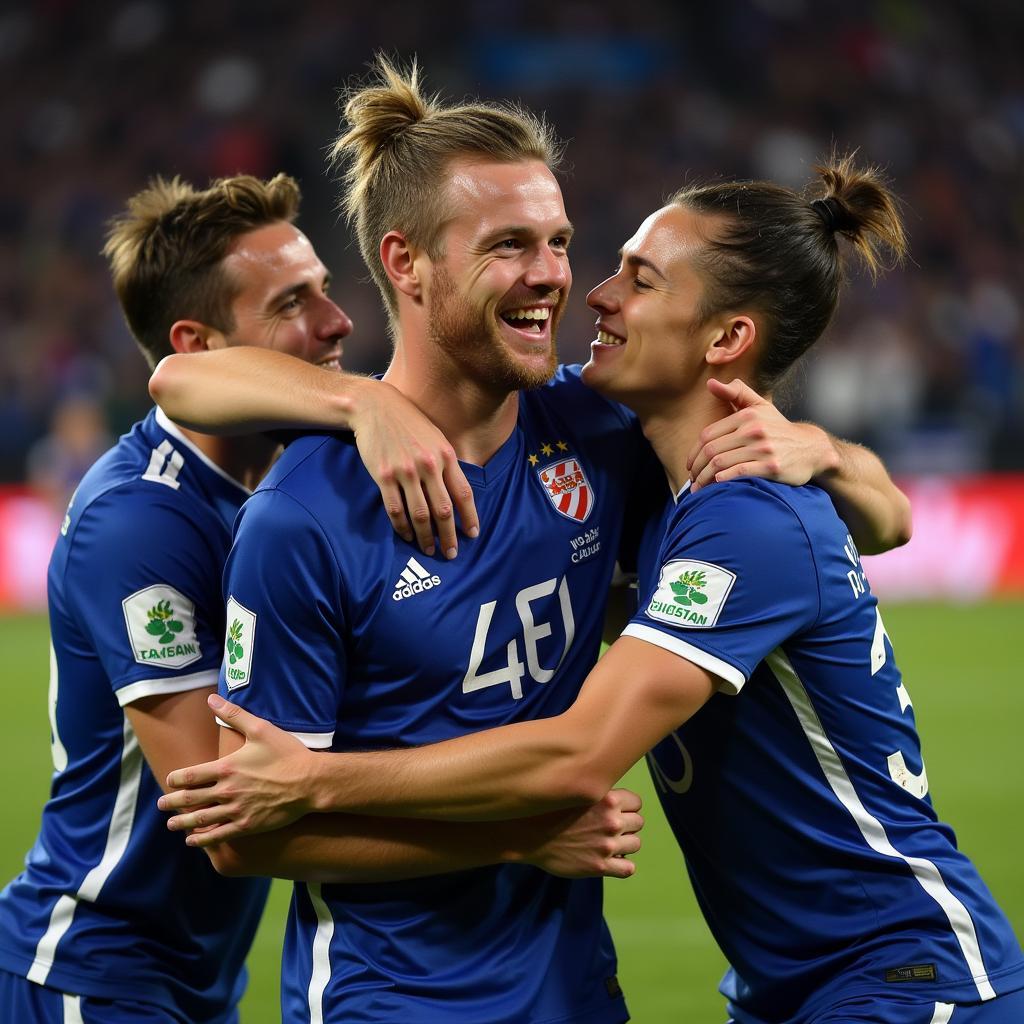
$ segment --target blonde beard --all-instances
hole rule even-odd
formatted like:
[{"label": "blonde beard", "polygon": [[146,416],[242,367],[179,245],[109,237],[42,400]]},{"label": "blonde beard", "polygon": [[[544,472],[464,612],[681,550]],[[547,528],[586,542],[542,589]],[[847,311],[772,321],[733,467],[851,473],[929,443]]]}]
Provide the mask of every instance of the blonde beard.
[{"label": "blonde beard", "polygon": [[429,341],[448,356],[459,377],[470,379],[493,392],[504,394],[540,387],[552,378],[558,363],[555,340],[560,310],[551,323],[552,346],[548,363],[542,370],[528,370],[513,359],[500,336],[497,326],[459,294],[452,278],[442,267],[435,269],[429,314]]}]

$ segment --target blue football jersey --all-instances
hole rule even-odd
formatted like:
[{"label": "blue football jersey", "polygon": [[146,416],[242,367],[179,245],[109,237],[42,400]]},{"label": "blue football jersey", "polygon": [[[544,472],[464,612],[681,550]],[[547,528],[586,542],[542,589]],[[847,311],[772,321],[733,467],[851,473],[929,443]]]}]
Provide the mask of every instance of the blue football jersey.
[{"label": "blue football jersey", "polygon": [[719,690],[704,707],[647,755],[655,785],[683,853],[700,906],[731,967],[722,985],[737,1020],[802,1021],[840,997],[882,998],[911,991],[922,1000],[975,1003],[1024,986],[1024,960],[1010,924],[932,806],[911,700],[894,660],[892,645],[852,540],[826,494],[814,486],[791,488],[762,481],[737,481],[683,494],[643,541],[639,610],[625,631],[707,669],[721,680]]},{"label": "blue football jersey", "polygon": [[[225,578],[228,607],[223,693],[319,749],[354,750],[420,745],[515,721],[559,714],[571,704],[598,653],[606,597],[622,532],[623,508],[642,458],[640,430],[626,412],[582,386],[576,370],[562,370],[551,384],[521,396],[517,428],[484,467],[464,465],[481,519],[481,536],[461,543],[458,559],[429,558],[394,534],[375,487],[349,438],[317,436],[294,442],[241,512]],[[614,951],[601,913],[601,880],[563,880],[528,866],[508,864],[401,883],[296,886],[286,938],[282,986],[285,1021],[528,1024],[624,1021],[628,1016],[617,984]]]},{"label": "blue football jersey", "polygon": [[226,880],[217,875],[203,852],[186,847],[181,835],[170,833],[156,803],[161,791],[147,765],[123,708],[141,697],[216,685],[224,627],[221,576],[234,516],[248,492],[208,460],[159,411],[152,412],[91,468],[75,492],[49,565],[48,592],[52,642],[49,699],[54,772],[40,832],[23,871],[0,895],[0,968],[70,993],[159,1004],[190,1021],[216,1021],[228,1013],[245,988],[244,962],[268,889],[265,880]]}]

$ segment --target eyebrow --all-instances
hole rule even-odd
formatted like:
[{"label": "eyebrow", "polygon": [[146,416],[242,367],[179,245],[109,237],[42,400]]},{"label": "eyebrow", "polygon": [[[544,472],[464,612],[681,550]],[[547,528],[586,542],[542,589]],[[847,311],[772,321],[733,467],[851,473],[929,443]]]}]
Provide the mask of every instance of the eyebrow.
[{"label": "eyebrow", "polygon": [[[520,225],[509,225],[492,230],[485,237],[487,241],[507,236],[521,237],[529,237],[538,234],[536,226]],[[574,227],[569,221],[552,231],[550,236],[566,236],[571,237],[574,233]]]},{"label": "eyebrow", "polygon": [[[631,268],[645,268],[650,270],[663,280],[667,281],[665,274],[653,262],[646,258],[635,254],[625,257],[625,261]],[[620,261],[623,257],[623,250],[619,249]]]},{"label": "eyebrow", "polygon": [[[312,286],[309,281],[302,281],[286,286],[281,289],[270,298],[266,305],[267,310],[275,308],[290,295],[300,293],[305,290],[309,290]],[[331,273],[326,273],[322,280],[321,286],[322,290],[326,291],[332,280]]]}]

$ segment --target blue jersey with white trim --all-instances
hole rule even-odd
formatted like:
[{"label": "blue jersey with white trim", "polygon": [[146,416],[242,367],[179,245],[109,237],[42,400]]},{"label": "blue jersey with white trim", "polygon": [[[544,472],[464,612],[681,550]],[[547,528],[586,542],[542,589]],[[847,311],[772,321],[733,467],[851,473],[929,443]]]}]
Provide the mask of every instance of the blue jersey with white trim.
[{"label": "blue jersey with white trim", "polygon": [[[561,370],[552,384],[521,395],[517,428],[484,467],[464,465],[481,519],[481,537],[461,541],[458,559],[428,558],[395,534],[350,439],[317,436],[294,442],[241,512],[226,572],[228,642],[223,683],[229,697],[316,747],[351,750],[420,745],[511,722],[559,714],[571,704],[598,652],[606,596],[622,531],[623,507],[643,450],[638,428],[625,411],[584,388],[575,370]],[[398,883],[296,886],[286,940],[282,985],[285,1021],[380,1021],[539,1024],[558,1021],[615,1022],[628,1018],[615,978],[616,961],[601,911],[601,880],[563,880],[527,866],[505,865]]]},{"label": "blue jersey with white trim", "polygon": [[909,693],[895,663],[892,646],[851,538],[824,491],[812,486],[792,488],[762,481],[736,481],[684,494],[649,531],[642,544],[640,606],[624,634],[644,639],[707,669],[722,681],[711,701],[647,755],[656,788],[681,848],[702,910],[732,968],[722,983],[737,1020],[801,1021],[838,998],[911,991],[922,1000],[976,1002],[1024,986],[1024,960],[1012,928],[932,805]]},{"label": "blue jersey with white trim", "polygon": [[217,876],[204,852],[186,847],[180,834],[170,833],[155,803],[161,793],[122,708],[140,698],[215,685],[222,652],[223,618],[221,576],[233,518],[248,492],[212,464],[160,413],[154,410],[89,470],[74,495],[50,561],[48,591],[52,644],[49,700],[54,774],[38,837],[21,874],[0,894],[0,967],[65,992],[157,1004],[190,1021],[215,1021],[229,1011],[245,987],[244,962],[268,888],[264,880],[229,880]]}]

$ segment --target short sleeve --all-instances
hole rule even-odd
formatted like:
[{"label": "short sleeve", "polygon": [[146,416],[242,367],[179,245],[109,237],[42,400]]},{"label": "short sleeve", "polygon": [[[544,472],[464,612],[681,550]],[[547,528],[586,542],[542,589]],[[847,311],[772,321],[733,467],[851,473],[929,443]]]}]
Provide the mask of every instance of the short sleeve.
[{"label": "short sleeve", "polygon": [[84,509],[72,535],[63,578],[63,592],[122,706],[149,695],[174,693],[216,685],[223,625],[220,579],[227,528],[217,520],[207,525],[220,536],[205,532],[193,509],[170,496],[114,490]]},{"label": "short sleeve", "polygon": [[651,579],[646,581],[637,613],[622,634],[642,639],[684,657],[722,679],[724,692],[738,693],[758,663],[787,639],[812,625],[819,615],[820,604],[817,569],[808,537],[798,513],[776,494],[747,481],[715,485],[691,499],[671,520]]},{"label": "short sleeve", "polygon": [[234,542],[225,568],[226,626],[220,693],[260,717],[289,732],[313,748],[329,748],[332,742],[347,672],[346,619],[342,605],[343,584],[334,551],[314,515],[291,496],[278,490],[257,491],[245,504],[237,522]]}]

